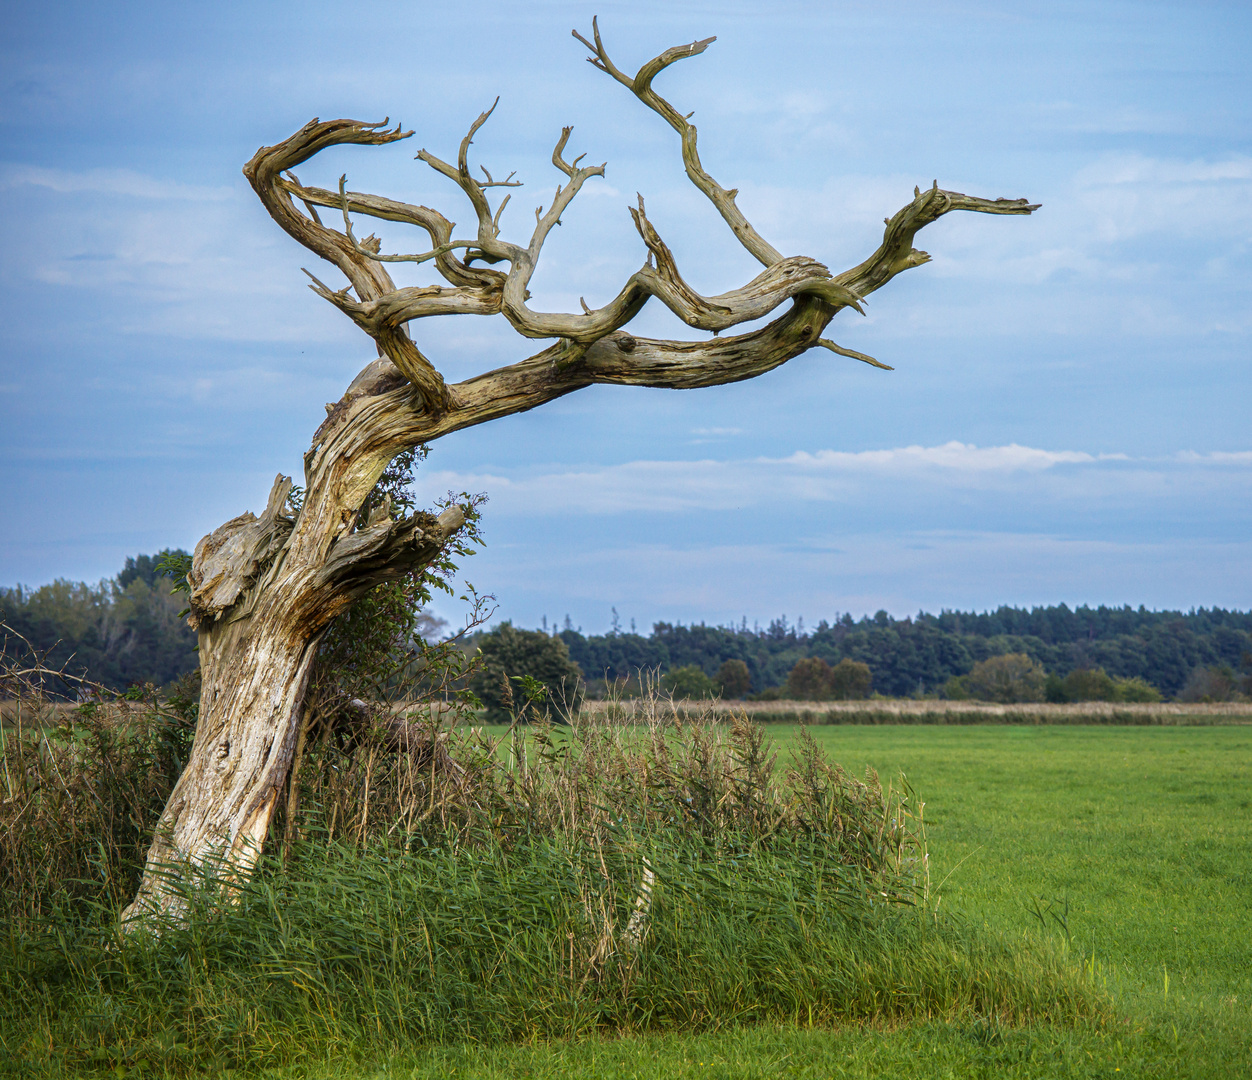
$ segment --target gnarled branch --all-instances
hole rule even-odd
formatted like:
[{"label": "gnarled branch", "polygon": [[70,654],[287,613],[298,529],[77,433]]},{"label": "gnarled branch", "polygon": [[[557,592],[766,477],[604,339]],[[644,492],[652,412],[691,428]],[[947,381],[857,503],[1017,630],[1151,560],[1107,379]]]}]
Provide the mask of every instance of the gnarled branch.
[{"label": "gnarled branch", "polygon": [[[535,227],[525,247],[500,238],[500,218],[509,195],[493,210],[486,193],[493,187],[518,187],[512,173],[500,182],[482,165],[483,180],[472,174],[468,150],[499,102],[476,117],[459,146],[455,166],[422,149],[416,157],[460,186],[473,207],[477,224],[474,240],[453,238],[454,224],[436,210],[348,190],[342,177],[337,192],[301,185],[291,170],[324,147],[343,143],[382,144],[409,136],[409,132],[350,121],[313,122],[280,146],[261,150],[245,169],[267,207],[289,233],[345,272],[356,297],[313,279],[313,288],[365,330],[419,395],[406,405],[415,415],[399,424],[416,442],[537,405],[595,382],[687,388],[752,378],[815,346],[889,370],[888,365],[822,337],[828,322],[845,306],[863,312],[863,298],[904,270],[928,261],[929,255],[912,247],[917,231],[952,210],[1027,215],[1038,207],[1023,200],[988,200],[930,187],[887,221],[882,244],[867,260],[837,275],[811,256],[784,256],[761,238],[734,204],[735,191],[722,188],[700,165],[695,126],[652,88],[656,76],[671,64],[706,51],[714,37],[665,50],[629,76],[612,63],[593,19],[593,42],[573,32],[592,52],[590,62],[629,89],[681,135],[684,166],[693,183],[710,199],[744,245],[766,268],[742,287],[716,296],[702,296],[684,280],[674,255],[648,218],[642,196],[629,212],[649,254],[611,301],[596,309],[580,299],[581,312],[539,313],[528,308],[529,286],[545,241],[587,179],[604,175],[605,165],[589,166],[564,158],[573,129],[564,127],[552,153],[553,166],[566,177],[547,209],[537,208]],[[412,320],[449,314],[504,315],[522,336],[556,342],[527,359],[448,388],[406,332]],[[737,325],[766,317],[790,300],[792,305],[759,331],[707,341],[687,342],[635,338],[624,329],[650,297],[656,297],[689,326],[717,335]],[[419,255],[383,255],[374,239],[358,240],[351,225],[352,213],[416,226],[428,234],[431,249]],[[394,287],[381,264],[396,261],[433,264],[450,286]],[[345,223],[342,234],[326,227],[316,215],[317,206],[337,208]],[[477,264],[507,262],[506,272]],[[303,204],[309,215],[297,212],[293,198]]]},{"label": "gnarled branch", "polygon": [[[387,128],[388,120],[374,124],[340,120],[323,123],[315,119],[290,138],[274,147],[261,147],[242,170],[270,214],[291,236],[342,271],[362,302],[374,301],[396,289],[386,269],[348,235],[327,228],[312,210],[312,200],[302,200],[311,213],[302,215],[295,207],[288,184],[283,176],[328,146],[347,144],[382,145],[408,137],[413,133]],[[410,341],[406,332],[386,330],[374,336],[381,354],[388,355],[421,394],[426,408],[438,413],[450,405],[443,378]]]},{"label": "gnarled branch", "polygon": [[836,281],[862,296],[880,288],[899,273],[930,261],[929,253],[912,247],[916,233],[948,212],[956,210],[1005,215],[1030,215],[1042,204],[1031,204],[1025,199],[985,199],[939,189],[936,181],[925,193],[916,186],[914,200],[885,221],[884,239],[877,251],[861,264],[836,276]]}]

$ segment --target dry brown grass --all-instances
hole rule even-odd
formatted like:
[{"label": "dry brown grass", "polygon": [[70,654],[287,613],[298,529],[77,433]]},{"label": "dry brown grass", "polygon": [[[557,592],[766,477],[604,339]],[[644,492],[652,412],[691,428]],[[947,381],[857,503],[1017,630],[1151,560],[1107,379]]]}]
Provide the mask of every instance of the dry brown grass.
[{"label": "dry brown grass", "polygon": [[[1252,724],[1252,703],[1191,704],[1187,703],[1120,703],[1094,702],[1059,704],[1000,704],[966,701],[891,699],[872,699],[855,701],[827,702],[773,701],[769,702],[679,701],[673,705],[681,717],[694,719],[727,720],[739,713],[759,723],[816,724],[1056,724],[1178,725]],[[648,706],[631,700],[587,702],[584,709],[616,720],[630,722]]]}]

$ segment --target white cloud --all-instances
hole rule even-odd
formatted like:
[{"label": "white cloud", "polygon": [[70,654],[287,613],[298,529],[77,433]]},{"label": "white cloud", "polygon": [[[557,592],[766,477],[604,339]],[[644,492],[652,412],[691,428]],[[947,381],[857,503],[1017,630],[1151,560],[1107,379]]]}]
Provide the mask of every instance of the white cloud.
[{"label": "white cloud", "polygon": [[803,467],[840,470],[875,470],[910,471],[933,468],[971,472],[1039,470],[1062,464],[1078,464],[1110,459],[1125,460],[1125,455],[1093,455],[1079,451],[1050,451],[1012,444],[1005,446],[980,448],[972,444],[951,441],[940,446],[930,447],[914,446],[872,451],[848,452],[824,450],[811,453],[800,451],[781,461]]},{"label": "white cloud", "polygon": [[190,184],[158,178],[126,169],[91,169],[78,172],[68,170],[11,164],[0,166],[0,188],[10,189],[28,185],[47,189],[59,194],[87,193],[131,197],[145,200],[222,201],[232,197],[232,188]]},{"label": "white cloud", "polygon": [[1202,464],[1252,466],[1252,451],[1239,451],[1233,452],[1215,451],[1203,454],[1192,451],[1184,451],[1175,455],[1178,461],[1190,464]]},{"label": "white cloud", "polygon": [[[1240,499],[1252,481],[1252,452],[1181,453],[1166,459],[1135,459],[1125,454],[1041,449],[1013,444],[988,448],[954,441],[934,447],[912,446],[873,451],[800,451],[783,458],[678,461],[642,460],[607,466],[543,471],[524,469],[466,473],[450,471],[423,473],[432,490],[452,489],[489,492],[493,512],[523,516],[721,511],[777,506],[781,503],[876,502],[930,504],[950,493],[979,493],[977,497],[1062,505],[1071,513],[1084,503],[1098,510],[1138,500],[1201,498],[1238,486]],[[1231,466],[1241,474],[1236,481],[1229,479]]]}]

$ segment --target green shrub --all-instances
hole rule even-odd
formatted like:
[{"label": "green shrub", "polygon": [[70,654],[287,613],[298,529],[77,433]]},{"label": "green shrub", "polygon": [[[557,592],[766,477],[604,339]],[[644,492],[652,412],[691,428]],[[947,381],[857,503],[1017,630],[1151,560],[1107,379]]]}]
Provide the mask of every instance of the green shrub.
[{"label": "green shrub", "polygon": [[968,675],[964,676],[964,686],[972,697],[983,700],[1004,703],[1035,702],[1043,700],[1046,676],[1042,667],[1025,653],[1011,653],[992,657],[976,663]]},{"label": "green shrub", "polygon": [[723,662],[719,668],[714,681],[720,692],[720,696],[729,699],[745,699],[751,690],[751,681],[749,669],[744,661],[736,659],[730,659]]},{"label": "green shrub", "polygon": [[968,685],[968,675],[949,677],[940,689],[940,697],[947,700],[961,701],[971,700],[974,696]]},{"label": "green shrub", "polygon": [[1045,683],[1045,699],[1050,703],[1062,703],[1095,701],[1135,703],[1153,703],[1162,701],[1162,696],[1158,690],[1142,678],[1112,678],[1101,668],[1088,669],[1075,669],[1063,678],[1055,674],[1048,674]]},{"label": "green shrub", "polygon": [[1158,689],[1143,679],[1138,677],[1114,680],[1116,696],[1114,700],[1130,703],[1155,703],[1162,701],[1162,695]]},{"label": "green shrub", "polygon": [[1066,701],[1078,702],[1089,701],[1118,701],[1118,689],[1115,682],[1103,669],[1098,667],[1093,669],[1082,668],[1073,669],[1063,680],[1063,689]]},{"label": "green shrub", "polygon": [[[485,719],[490,723],[509,723],[514,714],[526,713],[528,719],[545,712],[561,717],[578,710],[582,695],[582,671],[570,658],[568,648],[562,640],[537,631],[521,630],[506,621],[477,639],[482,661],[469,686],[486,707]],[[528,694],[522,683],[527,677],[544,689],[539,697]]]},{"label": "green shrub", "polygon": [[696,665],[688,665],[672,669],[662,676],[661,685],[663,690],[675,698],[684,699],[703,699],[717,696],[718,686]]},{"label": "green shrub", "polygon": [[1065,688],[1065,679],[1059,675],[1054,673],[1048,673],[1045,678],[1044,697],[1045,701],[1054,704],[1063,704],[1069,701]]},{"label": "green shrub", "polygon": [[1178,700],[1185,702],[1203,703],[1226,702],[1238,696],[1235,672],[1227,665],[1196,666],[1189,675],[1183,687],[1178,694]]},{"label": "green shrub", "polygon": [[791,670],[786,685],[785,696],[791,700],[825,701],[832,700],[855,700],[868,698],[872,683],[872,672],[867,664],[846,658],[842,659],[832,668],[822,659],[813,657],[800,660]]},{"label": "green shrub", "polygon": [[831,669],[830,681],[831,697],[836,700],[856,700],[868,698],[870,694],[872,683],[871,669],[867,664],[844,658]]},{"label": "green shrub", "polygon": [[831,691],[831,669],[825,661],[816,657],[801,659],[789,673],[786,685],[786,695],[788,699],[817,701],[829,699]]}]

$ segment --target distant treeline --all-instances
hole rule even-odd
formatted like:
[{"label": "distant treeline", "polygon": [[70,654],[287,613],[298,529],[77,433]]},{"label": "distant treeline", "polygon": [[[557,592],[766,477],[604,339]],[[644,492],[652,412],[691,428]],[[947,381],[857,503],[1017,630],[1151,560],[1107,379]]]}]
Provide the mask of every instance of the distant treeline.
[{"label": "distant treeline", "polygon": [[856,621],[848,614],[808,630],[782,617],[761,628],[656,623],[650,636],[619,632],[585,636],[568,624],[558,634],[588,679],[627,679],[641,669],[669,670],[695,665],[712,679],[726,659],[739,659],[747,665],[755,694],[784,684],[796,662],[813,656],[833,666],[844,658],[870,665],[875,693],[899,697],[938,692],[953,677],[967,675],[977,662],[1005,654],[1025,653],[1051,674],[1063,677],[1076,669],[1101,668],[1115,679],[1144,679],[1167,697],[1176,697],[1196,669],[1216,666],[1238,671],[1252,666],[1252,612],[1200,609],[1187,612],[1085,606],[1073,609],[1063,605],[1025,609],[1007,607],[981,614],[946,611],[896,620],[883,611]]},{"label": "distant treeline", "polygon": [[[171,594],[172,581],[158,573],[158,564],[166,554],[186,555],[185,551],[129,557],[118,575],[94,585],[61,579],[35,589],[0,587],[0,621],[24,637],[37,652],[47,654],[47,663],[119,691],[147,683],[164,687],[198,666],[196,635],[178,614],[186,605],[186,596]],[[5,645],[11,655],[22,646],[12,639]]]},{"label": "distant treeline", "polygon": [[[1028,609],[1005,607],[982,614],[946,611],[896,620],[883,611],[855,620],[848,614],[810,628],[779,617],[765,627],[686,625],[657,622],[649,636],[621,631],[585,636],[568,622],[557,634],[588,681],[632,679],[641,670],[697,668],[713,680],[727,660],[742,660],[747,667],[754,695],[783,686],[799,660],[818,657],[832,668],[844,658],[870,666],[873,692],[895,697],[940,693],[951,678],[968,675],[976,663],[1005,654],[1026,654],[1051,675],[1063,677],[1078,669],[1102,669],[1115,679],[1144,679],[1167,697],[1176,697],[1198,669],[1227,668],[1236,673],[1252,671],[1252,613],[1212,608],[1186,612],[1085,606],[1074,609],[1061,605]],[[61,580],[35,589],[0,587],[0,620],[48,654],[50,662],[119,690],[144,682],[165,686],[198,665],[195,634],[179,616],[186,597],[171,594],[171,581],[159,573],[158,564],[168,552],[130,557],[117,577],[92,585]]]}]

